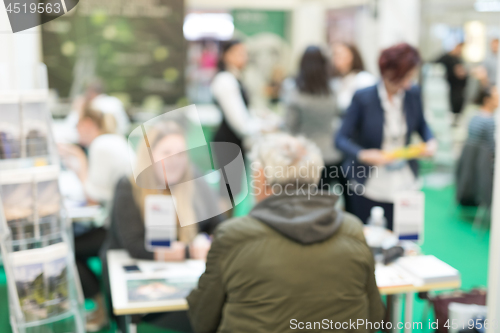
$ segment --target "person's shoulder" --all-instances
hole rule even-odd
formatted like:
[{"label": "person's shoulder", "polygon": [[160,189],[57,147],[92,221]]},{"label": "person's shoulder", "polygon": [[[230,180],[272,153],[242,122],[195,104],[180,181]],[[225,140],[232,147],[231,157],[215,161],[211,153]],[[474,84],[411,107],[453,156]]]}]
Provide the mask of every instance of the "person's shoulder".
[{"label": "person's shoulder", "polygon": [[98,136],[98,137],[94,139],[89,148],[90,150],[93,146],[94,148],[107,149],[114,149],[119,148],[125,145],[127,145],[127,141],[122,135],[116,134],[103,134]]},{"label": "person's shoulder", "polygon": [[378,93],[376,84],[357,90],[354,94],[353,99],[359,102],[364,102],[362,101],[370,102],[377,99]]},{"label": "person's shoulder", "polygon": [[212,86],[215,86],[229,84],[237,83],[236,77],[231,73],[227,71],[221,71],[215,75],[212,81]]},{"label": "person's shoulder", "polygon": [[214,235],[215,235],[215,239],[221,246],[229,247],[251,241],[256,239],[260,239],[269,232],[269,227],[265,226],[264,224],[253,218],[248,216],[244,216],[242,217],[237,217],[229,219],[219,224],[216,229]]},{"label": "person's shoulder", "polygon": [[89,147],[89,155],[98,155],[104,158],[108,157],[114,159],[117,154],[124,155],[124,152],[129,150],[128,145],[126,140],[123,136],[116,134],[103,134],[94,139]]},{"label": "person's shoulder", "polygon": [[102,134],[98,136],[98,137],[94,139],[91,145],[95,143],[97,145],[108,144],[113,143],[121,143],[125,142],[126,144],[126,140],[122,135],[111,133],[107,134]]},{"label": "person's shoulder", "polygon": [[236,78],[232,73],[225,71],[221,71],[215,75],[210,86],[212,93],[217,97],[223,96],[227,94],[228,90],[233,91],[238,88],[238,82]]},{"label": "person's shoulder", "polygon": [[481,113],[482,112],[478,112],[470,119],[469,124],[470,124],[474,126],[487,126],[491,124],[494,125],[495,123],[495,118],[492,116],[486,116]]},{"label": "person's shoulder", "polygon": [[421,91],[420,86],[415,84],[416,85],[412,85],[412,86],[409,90],[405,91],[407,92],[405,93],[414,98],[421,98]]},{"label": "person's shoulder", "polygon": [[131,180],[126,176],[122,176],[118,181],[116,187],[116,191],[131,191],[132,187],[132,185]]},{"label": "person's shoulder", "polygon": [[375,76],[370,73],[366,71],[361,71],[356,74],[356,84],[360,89],[372,86],[376,84],[377,80]]},{"label": "person's shoulder", "polygon": [[364,234],[363,229],[364,226],[360,219],[354,215],[347,212],[342,212],[343,218],[342,224],[338,231],[339,234],[345,237],[349,237],[356,241],[365,242]]},{"label": "person's shoulder", "polygon": [[355,95],[363,96],[364,95],[372,95],[377,93],[377,86],[378,85],[374,84],[367,87],[359,89],[356,91]]}]

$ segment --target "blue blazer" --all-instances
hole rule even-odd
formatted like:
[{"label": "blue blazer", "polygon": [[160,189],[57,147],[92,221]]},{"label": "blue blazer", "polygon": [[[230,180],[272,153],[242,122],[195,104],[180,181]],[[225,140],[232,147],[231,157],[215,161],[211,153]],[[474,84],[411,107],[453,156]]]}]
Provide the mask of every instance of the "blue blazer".
[{"label": "blue blazer", "polygon": [[[369,173],[366,165],[361,163],[357,160],[357,156],[360,150],[367,149],[381,149],[383,139],[384,117],[384,111],[382,107],[378,92],[377,85],[357,91],[354,95],[351,104],[347,110],[341,127],[337,134],[335,142],[338,149],[344,152],[346,156],[343,166],[343,171],[347,178],[355,180],[359,183],[364,184]],[[406,91],[403,106],[407,125],[406,144],[409,144],[412,133],[418,132],[422,139],[426,142],[434,137],[424,118],[420,89],[416,85],[409,90]],[[416,177],[418,174],[418,164],[416,160],[410,160],[409,164]]]}]

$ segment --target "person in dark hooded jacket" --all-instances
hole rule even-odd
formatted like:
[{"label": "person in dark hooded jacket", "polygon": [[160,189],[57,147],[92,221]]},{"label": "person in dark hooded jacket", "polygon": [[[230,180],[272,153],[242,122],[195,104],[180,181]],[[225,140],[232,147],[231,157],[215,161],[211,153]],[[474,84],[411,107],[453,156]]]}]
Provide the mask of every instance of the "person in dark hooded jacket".
[{"label": "person in dark hooded jacket", "polygon": [[198,285],[187,298],[191,323],[195,332],[253,332],[288,332],[292,329],[313,329],[318,332],[334,330],[336,323],[364,322],[365,324],[344,330],[351,332],[374,332],[367,323],[380,323],[384,316],[384,307],[375,281],[373,256],[365,240],[361,221],[353,215],[339,211],[335,207],[338,196],[320,191],[317,186],[323,166],[321,153],[313,143],[303,138],[295,138],[287,134],[269,134],[262,142],[256,144],[252,153],[252,165],[253,179],[251,184],[258,203],[247,216],[230,219],[217,227],[207,261],[206,271],[201,277]]}]

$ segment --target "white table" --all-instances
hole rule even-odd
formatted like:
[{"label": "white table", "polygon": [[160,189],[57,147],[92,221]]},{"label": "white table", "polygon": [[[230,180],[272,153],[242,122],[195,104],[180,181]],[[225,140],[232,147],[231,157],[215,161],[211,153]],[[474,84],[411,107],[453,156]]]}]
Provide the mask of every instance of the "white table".
[{"label": "white table", "polygon": [[[108,250],[107,257],[110,283],[111,285],[111,296],[113,304],[113,314],[120,316],[127,316],[129,324],[130,323],[129,316],[135,314],[178,311],[184,311],[188,309],[188,305],[185,299],[143,302],[128,302],[127,295],[127,280],[131,275],[124,270],[123,266],[145,263],[151,264],[151,261],[136,260],[130,257],[125,250]],[[378,287],[381,295],[390,295],[394,297],[393,309],[401,309],[401,296],[405,294],[405,307],[404,322],[412,322],[413,300],[415,293],[436,290],[452,289],[459,288],[461,284],[460,280],[451,282],[415,285],[399,285]],[[194,260],[189,260],[183,263],[156,263],[156,265],[163,265],[168,266],[179,265],[181,266]],[[395,311],[391,321],[399,323],[401,311]],[[135,332],[135,326],[130,324],[129,327],[129,332]],[[132,273],[137,277],[143,273]],[[405,332],[411,332],[411,330],[405,330]],[[385,267],[390,269],[390,265]]]},{"label": "white table", "polygon": [[[159,262],[144,260],[138,260],[131,258],[125,250],[109,250],[107,254],[109,276],[111,287],[111,294],[113,305],[113,311],[115,315],[126,315],[148,313],[176,311],[187,310],[188,306],[185,299],[180,299],[157,301],[137,302],[129,302],[127,294],[127,280],[133,279],[150,278],[161,278],[163,273],[126,272],[123,266],[134,265],[138,265],[141,269],[146,265],[152,270],[158,267],[165,268],[168,270],[176,270],[190,268],[190,271],[198,271],[196,279],[204,272],[205,266],[204,261],[198,260],[189,260],[182,262]],[[193,265],[198,266],[193,270]]]},{"label": "white table", "polygon": [[102,213],[103,208],[99,205],[92,205],[88,206],[74,206],[72,207],[70,206],[66,208],[67,210],[68,216],[73,222],[86,221],[93,221],[103,214]]},{"label": "white table", "polygon": [[[459,279],[454,281],[435,283],[430,283],[424,284],[420,283],[416,283],[401,285],[389,285],[379,286],[379,291],[381,295],[386,295],[391,297],[391,320],[393,324],[401,321],[401,307],[404,294],[405,309],[402,323],[413,323],[413,301],[416,293],[423,292],[427,292],[433,290],[438,290],[455,289],[461,287],[461,280]],[[392,270],[401,270],[396,265],[392,264],[391,265],[385,266],[381,265],[376,268],[376,275],[379,269],[386,269],[390,275]],[[404,329],[404,333],[409,333],[413,330],[411,329]],[[400,330],[393,328],[392,332],[397,332]],[[422,323],[424,326],[426,323]]]}]

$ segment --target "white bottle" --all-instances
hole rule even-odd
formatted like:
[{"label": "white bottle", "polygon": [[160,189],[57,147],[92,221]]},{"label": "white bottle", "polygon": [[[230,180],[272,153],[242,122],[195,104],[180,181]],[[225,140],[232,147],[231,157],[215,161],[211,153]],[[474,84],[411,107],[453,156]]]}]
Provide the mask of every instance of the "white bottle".
[{"label": "white bottle", "polygon": [[374,206],[371,210],[369,219],[368,219],[367,223],[368,225],[373,226],[385,228],[387,227],[387,221],[384,215],[385,213],[384,209],[382,207],[378,206]]}]

